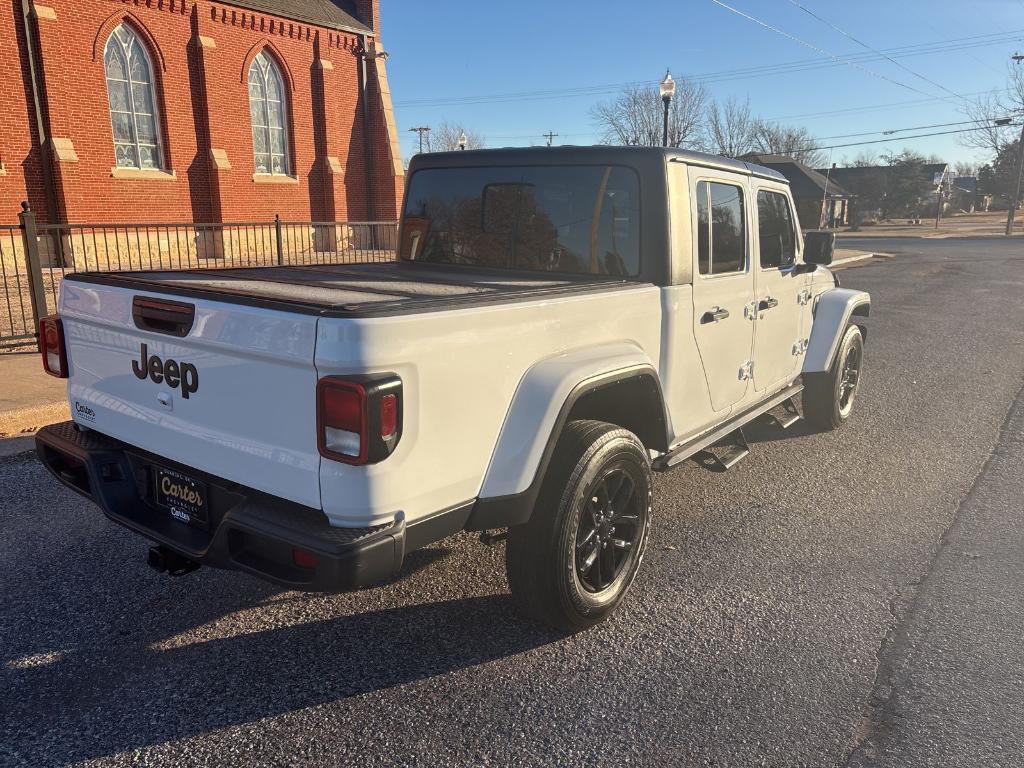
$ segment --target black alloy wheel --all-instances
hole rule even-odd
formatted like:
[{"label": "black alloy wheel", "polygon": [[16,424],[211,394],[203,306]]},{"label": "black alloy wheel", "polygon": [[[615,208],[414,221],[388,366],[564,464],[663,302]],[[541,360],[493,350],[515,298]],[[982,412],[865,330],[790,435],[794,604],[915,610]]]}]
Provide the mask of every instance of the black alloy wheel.
[{"label": "black alloy wheel", "polygon": [[637,543],[643,532],[647,508],[646,503],[641,504],[636,493],[636,484],[624,468],[612,468],[591,486],[584,512],[580,515],[576,538],[576,572],[584,589],[592,593],[602,592],[614,584],[633,555]]},{"label": "black alloy wheel", "polygon": [[857,391],[860,375],[860,370],[863,353],[863,346],[854,344],[850,346],[844,360],[839,383],[839,409],[842,414],[848,414],[852,407]]},{"label": "black alloy wheel", "polygon": [[648,450],[634,433],[613,424],[591,420],[575,420],[568,423],[560,435],[529,521],[509,528],[506,551],[506,569],[513,598],[523,615],[564,631],[572,632],[591,627],[607,618],[624,598],[640,567],[651,526],[653,498],[653,483]]}]

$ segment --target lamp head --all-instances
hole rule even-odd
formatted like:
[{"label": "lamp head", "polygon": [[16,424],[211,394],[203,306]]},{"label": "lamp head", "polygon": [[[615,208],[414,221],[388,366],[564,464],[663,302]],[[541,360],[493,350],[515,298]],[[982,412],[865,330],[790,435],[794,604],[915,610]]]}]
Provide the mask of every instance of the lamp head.
[{"label": "lamp head", "polygon": [[661,82],[659,86],[660,95],[664,101],[671,101],[675,94],[676,85],[669,71],[666,71],[666,76]]}]

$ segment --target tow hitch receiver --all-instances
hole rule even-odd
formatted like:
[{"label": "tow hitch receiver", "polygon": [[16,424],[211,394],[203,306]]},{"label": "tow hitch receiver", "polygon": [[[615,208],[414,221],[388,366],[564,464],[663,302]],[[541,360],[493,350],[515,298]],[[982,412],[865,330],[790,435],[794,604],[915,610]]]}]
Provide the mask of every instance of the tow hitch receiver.
[{"label": "tow hitch receiver", "polygon": [[193,572],[200,568],[200,564],[187,558],[168,548],[159,545],[150,547],[147,559],[147,564],[159,573],[167,573],[172,576],[183,576]]}]

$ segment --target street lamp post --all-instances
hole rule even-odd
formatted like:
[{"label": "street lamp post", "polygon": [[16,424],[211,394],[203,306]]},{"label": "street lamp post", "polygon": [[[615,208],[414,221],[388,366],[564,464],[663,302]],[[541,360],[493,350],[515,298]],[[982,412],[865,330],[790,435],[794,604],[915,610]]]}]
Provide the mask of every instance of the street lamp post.
[{"label": "street lamp post", "polygon": [[663,115],[664,119],[663,126],[663,146],[669,147],[669,111],[670,105],[675,93],[676,85],[669,71],[667,69],[665,78],[661,82],[659,88],[660,93],[663,103],[664,111]]},{"label": "street lamp post", "polygon": [[458,142],[459,148],[462,152],[467,148],[468,138],[464,131],[462,131],[459,137]]},{"label": "street lamp post", "polygon": [[[1020,197],[1022,177],[1024,177],[1024,127],[1022,127],[1018,150],[1019,155],[1017,181],[1015,192],[1012,198],[1008,214],[1005,235],[1009,236],[1013,235],[1015,214]],[[1018,64],[1024,61],[1024,55],[1015,54],[1010,58]]]}]

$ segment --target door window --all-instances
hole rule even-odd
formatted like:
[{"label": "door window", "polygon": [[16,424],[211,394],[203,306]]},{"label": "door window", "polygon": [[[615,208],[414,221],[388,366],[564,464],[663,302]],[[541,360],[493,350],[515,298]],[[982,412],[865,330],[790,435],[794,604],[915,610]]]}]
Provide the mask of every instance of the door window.
[{"label": "door window", "polygon": [[746,237],[743,190],[738,186],[712,182],[698,182],[697,187],[698,238],[698,266],[700,275],[716,275],[743,272],[746,264]]},{"label": "door window", "polygon": [[787,197],[781,193],[762,190],[757,194],[759,237],[760,264],[763,269],[777,268],[792,266],[796,259],[795,233],[790,205]]}]

